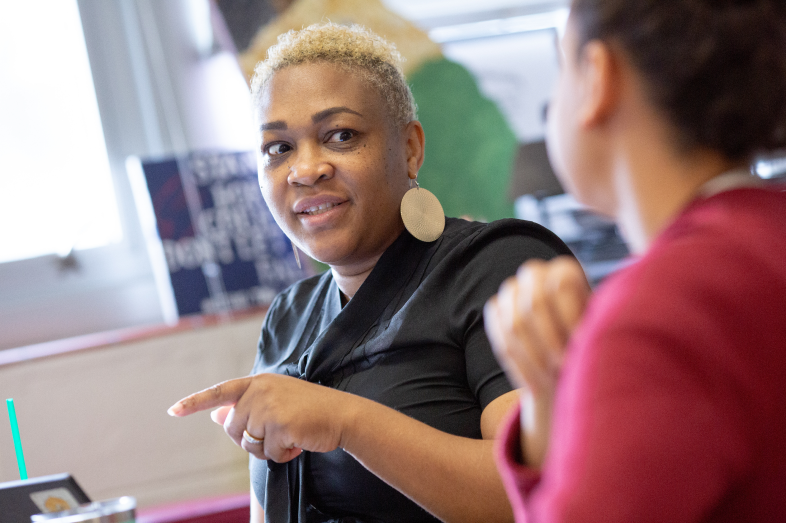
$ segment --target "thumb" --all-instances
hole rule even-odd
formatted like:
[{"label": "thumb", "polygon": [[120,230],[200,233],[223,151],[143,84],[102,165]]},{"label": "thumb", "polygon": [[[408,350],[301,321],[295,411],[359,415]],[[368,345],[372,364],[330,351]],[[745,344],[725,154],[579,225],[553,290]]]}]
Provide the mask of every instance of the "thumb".
[{"label": "thumb", "polygon": [[227,417],[229,413],[233,407],[231,406],[222,406],[212,411],[210,414],[211,419],[216,423],[223,426]]}]

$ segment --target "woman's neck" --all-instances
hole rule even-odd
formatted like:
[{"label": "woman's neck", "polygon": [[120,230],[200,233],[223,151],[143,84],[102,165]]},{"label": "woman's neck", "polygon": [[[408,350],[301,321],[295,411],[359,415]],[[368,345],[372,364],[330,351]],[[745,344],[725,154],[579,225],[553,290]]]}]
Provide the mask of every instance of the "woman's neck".
[{"label": "woman's neck", "polygon": [[676,153],[668,147],[659,148],[651,143],[638,142],[628,154],[623,156],[614,169],[613,182],[617,205],[616,218],[632,250],[637,253],[644,252],[660,232],[668,226],[699,193],[702,186],[710,180],[727,171],[740,167],[740,163],[732,162],[716,152],[703,150],[686,153]]},{"label": "woman's neck", "polygon": [[341,293],[342,308],[352,298],[376,265],[381,255],[359,264],[335,266],[331,266],[332,274]]},{"label": "woman's neck", "polygon": [[697,197],[701,187],[710,180],[737,167],[744,166],[744,162],[734,162],[715,149],[693,147],[689,149],[680,146],[678,139],[680,132],[663,111],[653,104],[645,82],[625,58],[618,60],[614,88],[608,79],[608,107],[586,130],[596,156],[587,158],[600,165],[596,178],[597,194],[591,195],[599,211],[614,216],[633,252],[643,253],[658,235]]}]

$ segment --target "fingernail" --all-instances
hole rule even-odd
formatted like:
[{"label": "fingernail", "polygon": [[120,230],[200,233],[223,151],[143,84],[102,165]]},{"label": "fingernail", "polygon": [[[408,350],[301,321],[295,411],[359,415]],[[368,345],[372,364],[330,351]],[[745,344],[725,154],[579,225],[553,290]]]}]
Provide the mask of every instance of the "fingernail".
[{"label": "fingernail", "polygon": [[170,407],[167,411],[167,413],[171,416],[178,416],[178,414],[182,411],[182,407],[180,403],[176,403],[176,404]]}]

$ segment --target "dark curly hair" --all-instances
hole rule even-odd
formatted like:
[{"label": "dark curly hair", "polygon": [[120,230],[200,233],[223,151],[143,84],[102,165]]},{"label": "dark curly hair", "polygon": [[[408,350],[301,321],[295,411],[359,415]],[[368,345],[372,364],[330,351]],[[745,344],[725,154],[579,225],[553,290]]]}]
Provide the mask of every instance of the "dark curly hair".
[{"label": "dark curly hair", "polygon": [[666,114],[677,131],[678,145],[686,150],[705,147],[717,150],[733,160],[748,160],[757,153],[786,147],[786,0],[573,0],[571,16],[577,30],[580,48],[590,41],[598,39],[620,46],[644,79],[652,103]]}]

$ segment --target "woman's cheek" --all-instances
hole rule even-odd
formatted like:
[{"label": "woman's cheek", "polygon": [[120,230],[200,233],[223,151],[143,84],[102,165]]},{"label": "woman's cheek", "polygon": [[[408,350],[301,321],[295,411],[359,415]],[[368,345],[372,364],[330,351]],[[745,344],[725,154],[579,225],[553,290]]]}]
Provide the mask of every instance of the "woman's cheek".
[{"label": "woman's cheek", "polygon": [[574,102],[575,93],[571,90],[570,81],[563,72],[560,77],[549,111],[547,126],[547,147],[549,159],[556,175],[565,191],[579,197],[576,191],[579,173],[577,172],[581,166],[582,159],[578,148],[579,138],[579,132],[575,118],[578,108]]},{"label": "woman's cheek", "polygon": [[558,101],[555,92],[555,98],[551,103],[549,109],[549,114],[547,122],[546,136],[546,141],[548,156],[556,175],[562,183],[564,176],[566,163],[565,156],[565,149],[562,137],[560,132],[561,114],[561,106]]}]

